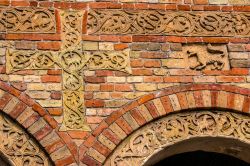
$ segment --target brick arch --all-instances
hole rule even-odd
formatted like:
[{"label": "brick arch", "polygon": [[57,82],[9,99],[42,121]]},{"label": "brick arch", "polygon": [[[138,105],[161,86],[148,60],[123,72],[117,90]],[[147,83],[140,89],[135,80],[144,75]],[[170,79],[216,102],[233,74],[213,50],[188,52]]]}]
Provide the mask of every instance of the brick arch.
[{"label": "brick arch", "polygon": [[[57,123],[44,108],[43,108],[26,94],[16,89],[7,83],[0,80],[0,111],[1,111],[15,121],[20,126],[26,130],[26,132],[33,136],[36,140],[44,149],[56,165],[60,165],[67,164],[76,163],[77,159],[73,152],[75,151],[71,138],[63,132],[58,132],[59,127]],[[60,157],[56,154],[63,154]]]},{"label": "brick arch", "polygon": [[146,95],[126,105],[112,114],[101,122],[99,126],[95,129],[85,142],[81,145],[80,150],[84,155],[79,156],[82,163],[89,165],[102,165],[115,148],[119,145],[119,143],[130,135],[130,134],[146,124],[154,120],[167,115],[172,112],[176,112],[184,110],[211,108],[231,110],[238,112],[250,113],[249,109],[250,99],[250,90],[248,89],[230,85],[208,84],[189,84],[191,85],[175,86]]}]

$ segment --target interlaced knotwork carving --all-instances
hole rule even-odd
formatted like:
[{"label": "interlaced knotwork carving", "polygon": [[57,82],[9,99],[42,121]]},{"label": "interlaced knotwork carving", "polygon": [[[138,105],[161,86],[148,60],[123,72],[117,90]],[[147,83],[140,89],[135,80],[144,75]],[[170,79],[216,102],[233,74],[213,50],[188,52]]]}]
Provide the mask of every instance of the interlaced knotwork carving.
[{"label": "interlaced knotwork carving", "polygon": [[19,8],[10,8],[2,9],[0,13],[0,32],[17,33],[28,33],[30,32],[35,33],[33,32],[40,33],[54,33],[56,28],[55,27],[55,15],[53,10],[51,10],[44,8],[35,8],[21,7]]},{"label": "interlaced knotwork carving", "polygon": [[60,11],[62,35],[62,46],[61,50],[57,52],[49,51],[34,51],[20,50],[8,49],[6,56],[6,69],[7,73],[25,69],[47,69],[54,68],[55,64],[59,66],[63,69],[63,100],[64,116],[62,125],[60,129],[61,131],[70,130],[91,130],[85,122],[84,113],[85,115],[84,96],[84,85],[81,71],[84,69],[96,70],[103,69],[116,70],[130,73],[131,71],[129,56],[129,50],[112,52],[113,51],[108,51],[82,52],[81,39],[83,11]]},{"label": "interlaced knotwork carving", "polygon": [[152,155],[155,151],[163,148],[180,141],[194,137],[203,137],[205,136],[235,138],[234,139],[242,140],[245,142],[250,143],[250,117],[247,115],[238,114],[229,112],[213,111],[201,111],[197,112],[190,112],[170,115],[154,122],[152,122],[134,133],[129,137],[121,144],[119,145],[110,158],[111,165],[113,166],[124,165],[122,166],[139,165],[143,165],[146,159]]},{"label": "interlaced knotwork carving", "polygon": [[42,69],[47,68],[45,69],[54,68],[55,61],[54,60],[54,54],[56,53],[49,51],[34,51],[20,50],[16,50],[8,49],[7,52],[7,67],[9,71],[15,71],[25,69]]},{"label": "interlaced knotwork carving", "polygon": [[51,165],[50,161],[49,160],[33,139],[28,136],[22,129],[7,118],[2,114],[0,114],[0,136],[1,134],[0,141],[0,151],[14,164],[18,166],[47,166]]},{"label": "interlaced knotwork carving", "polygon": [[153,34],[185,36],[241,36],[243,37],[250,36],[250,14],[246,13],[212,12],[174,12],[154,10],[115,10],[111,9],[107,10],[91,10],[88,15],[88,29],[90,33],[95,34]]}]

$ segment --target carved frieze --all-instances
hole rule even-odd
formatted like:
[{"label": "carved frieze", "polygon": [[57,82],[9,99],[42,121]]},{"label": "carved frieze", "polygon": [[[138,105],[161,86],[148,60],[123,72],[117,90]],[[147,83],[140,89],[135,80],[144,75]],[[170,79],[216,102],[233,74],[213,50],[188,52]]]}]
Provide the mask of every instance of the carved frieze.
[{"label": "carved frieze", "polygon": [[191,45],[186,45],[182,46],[182,50],[180,51],[175,51],[171,53],[170,54],[168,59],[163,59],[162,61],[162,65],[170,69],[173,68],[182,68],[194,70],[229,70],[230,67],[229,64],[228,54],[226,45],[213,45],[209,44],[205,45],[197,44],[193,44]]},{"label": "carved frieze", "polygon": [[129,49],[122,51],[98,51],[90,52],[82,51],[84,52],[78,51],[57,51],[59,52],[51,51],[37,51],[39,50],[33,51],[23,50],[7,49],[6,54],[6,59],[7,73],[13,73],[11,72],[27,69],[53,69],[55,66],[55,64],[59,66],[64,70],[69,73],[76,73],[83,69],[90,70],[99,70],[103,69],[112,70],[122,71],[127,73],[131,73],[130,59],[129,54]]},{"label": "carved frieze", "polygon": [[170,115],[159,120],[150,123],[141,129],[137,131],[125,140],[118,147],[114,152],[110,158],[110,162],[111,166],[116,166],[121,165],[126,166],[135,165],[139,166],[144,164],[148,158],[158,150],[183,140],[198,137],[210,136],[213,137],[224,137],[237,139],[245,142],[250,143],[250,117],[247,115],[243,115],[234,113],[218,111],[200,111],[198,112],[193,112],[177,114]]},{"label": "carved frieze", "polygon": [[19,166],[35,166],[33,165],[42,166],[48,166],[52,165],[49,160],[44,153],[32,138],[29,137],[22,129],[7,118],[1,113],[0,116],[0,151],[5,157],[15,165]]},{"label": "carved frieze", "polygon": [[7,63],[6,64],[7,73],[24,69],[47,69],[54,68],[55,61],[54,58],[56,53],[51,51],[34,51],[20,50],[8,49],[6,52],[6,59]]},{"label": "carved frieze", "polygon": [[46,8],[38,8],[24,7],[21,7],[17,8],[11,8],[1,9],[0,14],[0,32],[17,33],[55,33],[56,26],[55,19],[55,15],[54,11]]},{"label": "carved frieze", "polygon": [[250,14],[248,13],[232,12],[234,13],[224,12],[213,12],[209,11],[203,12],[174,12],[155,10],[122,10],[108,9],[103,10],[99,9],[97,10],[90,10],[88,17],[88,29],[89,33],[96,34],[136,34],[140,35],[147,34],[171,35],[184,36],[240,36],[245,37],[250,36]]}]

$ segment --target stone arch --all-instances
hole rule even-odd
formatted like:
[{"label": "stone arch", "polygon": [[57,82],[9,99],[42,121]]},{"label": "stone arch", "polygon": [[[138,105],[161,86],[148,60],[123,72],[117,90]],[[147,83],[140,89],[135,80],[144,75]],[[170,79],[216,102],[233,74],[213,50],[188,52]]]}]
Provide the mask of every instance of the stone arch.
[{"label": "stone arch", "polygon": [[20,126],[21,129],[31,136],[37,141],[40,147],[42,147],[50,157],[53,163],[57,165],[76,163],[77,159],[73,152],[76,151],[76,147],[74,146],[70,137],[66,133],[57,131],[59,127],[56,121],[52,118],[48,112],[26,94],[16,89],[7,83],[0,80],[0,112],[11,118],[13,121],[12,125]]},{"label": "stone arch", "polygon": [[247,89],[229,85],[209,84],[189,84],[191,85],[176,86],[172,87],[146,95],[132,102],[115,112],[105,119],[99,125],[82,145],[80,150],[86,152],[84,155],[80,156],[82,162],[88,165],[102,165],[119,144],[132,133],[148,123],[155,120],[166,116],[171,113],[175,113],[182,112],[186,110],[202,110],[207,109],[211,110],[215,109],[220,110],[231,110],[235,112],[240,112],[249,113],[249,101],[250,90]]},{"label": "stone arch", "polygon": [[[249,151],[250,141],[250,116],[238,113],[222,111],[202,111],[198,111],[175,113],[159,119],[148,124],[133,133],[121,143],[106,161],[104,165],[118,166],[119,165],[127,166],[132,165],[152,165],[165,158],[175,154],[198,150],[221,153],[237,157],[249,163],[250,161],[249,157],[250,149]],[[161,152],[165,151],[165,153]]]}]

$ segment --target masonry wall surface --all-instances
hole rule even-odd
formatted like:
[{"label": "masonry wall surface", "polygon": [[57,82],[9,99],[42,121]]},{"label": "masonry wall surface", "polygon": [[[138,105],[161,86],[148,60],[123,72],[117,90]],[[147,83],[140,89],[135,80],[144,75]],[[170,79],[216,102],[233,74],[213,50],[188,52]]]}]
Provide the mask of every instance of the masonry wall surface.
[{"label": "masonry wall surface", "polygon": [[[54,135],[59,138],[52,142],[44,143],[45,149],[49,154],[53,153],[52,158],[56,165],[101,165],[116,146],[134,130],[148,121],[142,114],[141,109],[149,113],[151,120],[166,114],[170,110],[174,111],[197,108],[212,107],[226,108],[249,113],[250,78],[249,74],[250,62],[250,0],[134,0],[90,1],[78,0],[69,2],[57,0],[0,0],[0,65],[1,93],[0,104],[3,111],[8,102],[12,101],[14,106],[23,103],[28,105],[18,107],[20,113],[12,114],[5,112],[28,130],[30,126],[37,125],[36,133],[30,133],[40,142],[45,138]],[[80,105],[73,118],[68,103],[72,105]],[[162,113],[153,110],[163,106],[166,112]],[[160,93],[164,92],[170,96],[162,99]],[[210,105],[206,105],[206,99],[212,100]],[[80,124],[72,124],[79,118]],[[40,123],[39,118],[45,119]],[[11,97],[17,98],[14,102]],[[32,112],[26,108],[32,108]]]}]

